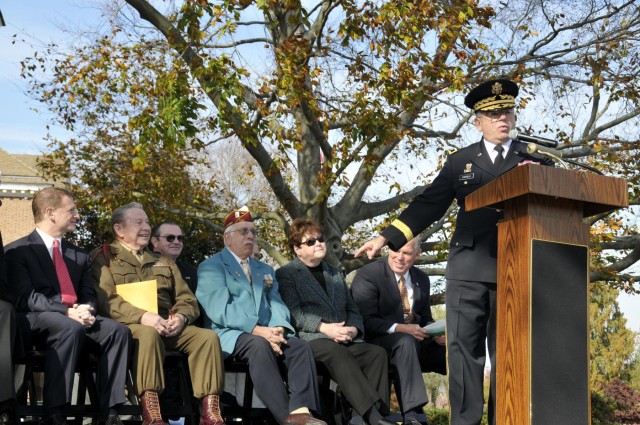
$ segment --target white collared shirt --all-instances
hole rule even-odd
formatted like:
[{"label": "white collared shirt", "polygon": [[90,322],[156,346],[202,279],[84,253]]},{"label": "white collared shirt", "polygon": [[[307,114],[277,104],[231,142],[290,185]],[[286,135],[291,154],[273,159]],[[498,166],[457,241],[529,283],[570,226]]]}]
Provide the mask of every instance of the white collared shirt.
[{"label": "white collared shirt", "polygon": [[[490,142],[485,139],[483,139],[484,144],[492,162],[495,162],[495,158],[497,157],[498,153],[494,148],[498,145]],[[512,142],[511,138],[509,140],[501,145],[505,148],[502,154],[504,159],[506,156],[509,150],[512,143]]]},{"label": "white collared shirt", "polygon": [[55,238],[47,234],[43,231],[40,229],[36,227],[35,231],[39,234],[43,241],[48,251],[51,258],[53,258],[53,248],[54,240],[58,240],[60,248],[61,249],[62,242],[62,238]]}]

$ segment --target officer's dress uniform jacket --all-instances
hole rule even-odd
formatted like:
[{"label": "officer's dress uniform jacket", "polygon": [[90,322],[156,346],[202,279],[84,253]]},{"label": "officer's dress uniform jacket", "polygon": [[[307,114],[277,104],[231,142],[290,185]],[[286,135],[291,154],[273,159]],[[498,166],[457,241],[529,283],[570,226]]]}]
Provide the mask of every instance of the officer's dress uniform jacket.
[{"label": "officer's dress uniform jacket", "polygon": [[484,401],[483,382],[486,357],[485,340],[487,345],[491,364],[491,379],[488,416],[493,425],[495,420],[493,409],[495,405],[495,347],[498,220],[502,217],[502,212],[495,209],[485,208],[469,211],[465,210],[465,197],[526,160],[553,166],[552,160],[527,154],[525,143],[513,141],[500,168],[495,166],[485,147],[484,142],[480,141],[449,155],[442,169],[429,187],[414,199],[395,221],[382,234],[392,249],[398,249],[444,215],[455,198],[459,208],[455,230],[451,240],[446,272],[446,324],[449,389],[452,423],[459,425],[478,425],[483,409]]},{"label": "officer's dress uniform jacket", "polygon": [[483,208],[472,211],[465,211],[465,197],[526,160],[552,166],[553,161],[528,154],[524,143],[513,141],[511,147],[500,169],[496,169],[481,141],[449,155],[439,174],[424,192],[416,197],[393,223],[381,233],[388,240],[388,244],[392,249],[397,250],[444,215],[454,199],[459,206],[455,231],[450,244],[450,250],[445,275],[447,279],[469,281],[496,282],[497,259],[497,222],[502,216],[502,212],[492,208]]}]

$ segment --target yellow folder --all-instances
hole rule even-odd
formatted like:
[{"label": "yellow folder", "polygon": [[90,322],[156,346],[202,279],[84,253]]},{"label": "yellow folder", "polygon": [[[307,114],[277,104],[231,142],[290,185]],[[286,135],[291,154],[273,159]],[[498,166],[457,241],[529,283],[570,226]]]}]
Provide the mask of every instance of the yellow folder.
[{"label": "yellow folder", "polygon": [[136,307],[149,312],[158,313],[157,294],[157,283],[155,279],[151,280],[126,284],[120,284],[116,285],[116,291],[123,299]]}]

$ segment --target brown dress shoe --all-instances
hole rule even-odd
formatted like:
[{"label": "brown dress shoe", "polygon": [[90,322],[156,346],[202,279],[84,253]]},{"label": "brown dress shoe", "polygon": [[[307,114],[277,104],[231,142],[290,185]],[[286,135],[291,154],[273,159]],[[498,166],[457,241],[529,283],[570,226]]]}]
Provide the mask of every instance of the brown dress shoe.
[{"label": "brown dress shoe", "polygon": [[146,390],[140,397],[140,401],[142,409],[142,416],[143,418],[142,425],[168,425],[163,420],[161,415],[158,394],[156,391],[150,390]]},{"label": "brown dress shoe", "polygon": [[325,421],[315,418],[308,413],[299,413],[297,414],[292,414],[285,418],[282,425],[327,425]]},{"label": "brown dress shoe", "polygon": [[200,417],[199,425],[225,425],[224,421],[221,414],[220,405],[220,397],[217,395],[207,395],[202,400],[202,413]]}]

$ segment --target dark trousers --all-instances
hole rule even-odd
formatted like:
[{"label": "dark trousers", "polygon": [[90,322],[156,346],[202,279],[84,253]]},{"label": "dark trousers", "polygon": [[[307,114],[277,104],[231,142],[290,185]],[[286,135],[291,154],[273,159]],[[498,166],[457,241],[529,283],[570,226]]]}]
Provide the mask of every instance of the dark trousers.
[{"label": "dark trousers", "polygon": [[96,316],[96,323],[87,330],[78,322],[58,312],[39,312],[37,313],[25,313],[31,328],[34,343],[45,346],[46,350],[43,398],[45,409],[50,413],[71,401],[73,386],[73,379],[77,363],[84,348],[100,354],[97,377],[97,386],[102,414],[105,415],[111,407],[125,402],[125,385],[131,336],[127,327],[107,318]]},{"label": "dark trousers", "polygon": [[403,414],[411,410],[423,407],[428,401],[419,358],[420,343],[416,338],[409,334],[396,332],[391,334],[376,337],[371,340],[371,342],[382,347],[387,351],[390,365],[393,373],[394,385],[396,394],[401,410]]},{"label": "dark trousers", "polygon": [[483,384],[487,347],[490,356],[491,376],[488,410],[489,424],[495,425],[495,384],[496,318],[496,283],[490,283],[447,280],[446,286],[447,336],[449,375],[449,397],[451,413],[451,423],[458,425],[479,425],[482,417],[484,400]]},{"label": "dark trousers", "polygon": [[[317,411],[320,405],[316,369],[312,349],[308,343],[296,338],[287,339],[287,345],[281,345],[283,354],[279,356],[274,352],[269,342],[263,337],[245,333],[238,338],[231,357],[248,362],[250,375],[257,395],[264,403],[280,424],[293,411],[302,407],[306,407],[313,411]],[[285,385],[280,370],[281,366],[285,370],[288,389]]]},{"label": "dark trousers", "polygon": [[431,372],[443,375],[447,375],[446,345],[442,345],[435,342],[433,338],[427,338],[419,343],[419,360],[422,373]]},{"label": "dark trousers", "polygon": [[389,403],[388,367],[387,352],[382,348],[373,344],[363,343],[339,344],[327,338],[320,338],[308,342],[311,346],[315,360],[323,365],[328,371],[332,378],[339,386],[347,400],[359,415],[363,415],[376,403],[380,401],[385,405],[384,411]]},{"label": "dark trousers", "polygon": [[15,397],[13,371],[14,367],[13,358],[13,353],[15,345],[17,323],[14,311],[12,305],[4,301],[0,300],[0,391],[0,403],[16,398]]}]

